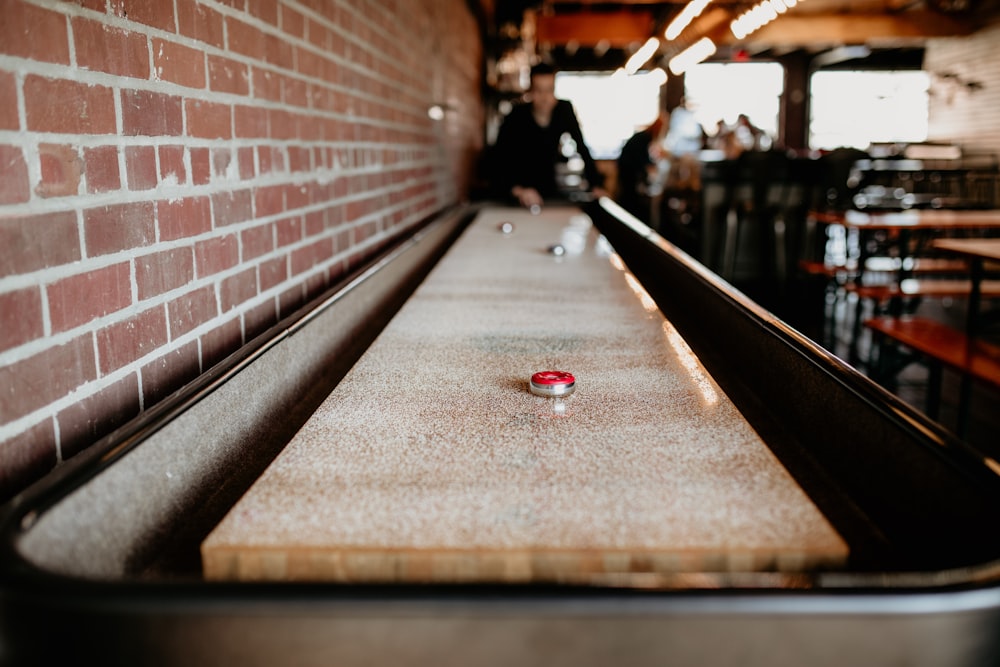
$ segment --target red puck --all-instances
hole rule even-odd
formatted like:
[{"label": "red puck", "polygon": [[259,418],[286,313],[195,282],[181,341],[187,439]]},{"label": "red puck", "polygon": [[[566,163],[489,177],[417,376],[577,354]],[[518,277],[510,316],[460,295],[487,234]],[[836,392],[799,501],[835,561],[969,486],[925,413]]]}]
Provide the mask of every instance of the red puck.
[{"label": "red puck", "polygon": [[548,371],[542,371],[532,374],[529,386],[531,393],[542,396],[552,397],[569,395],[575,390],[575,377],[570,373],[562,371],[550,370]]}]

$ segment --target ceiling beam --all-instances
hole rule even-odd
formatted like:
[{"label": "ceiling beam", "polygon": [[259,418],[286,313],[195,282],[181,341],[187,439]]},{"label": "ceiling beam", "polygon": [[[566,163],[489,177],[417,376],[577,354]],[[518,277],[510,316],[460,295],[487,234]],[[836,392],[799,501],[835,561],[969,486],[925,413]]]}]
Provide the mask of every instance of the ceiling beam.
[{"label": "ceiling beam", "polygon": [[[562,4],[584,5],[601,4],[608,4],[606,0],[548,0],[549,4],[557,5]],[[646,4],[655,5],[663,4],[664,0],[628,0],[619,4],[638,5]],[[684,2],[684,0],[666,0],[669,1]]]},{"label": "ceiling beam", "polygon": [[613,11],[615,12],[583,12],[571,14],[536,15],[535,38],[539,44],[548,44],[563,45],[572,42],[584,47],[589,47],[604,43],[612,47],[623,48],[635,43],[641,44],[653,35],[655,24],[653,14],[648,12]]},{"label": "ceiling beam", "polygon": [[684,48],[703,36],[713,34],[720,30],[729,31],[729,26],[734,16],[731,11],[715,5],[693,20],[687,29],[681,33],[678,39]]},{"label": "ceiling beam", "polygon": [[714,30],[711,36],[719,44],[735,45],[745,43],[755,48],[810,46],[817,47],[846,44],[886,44],[919,43],[929,38],[960,36],[971,34],[977,27],[970,21],[964,21],[933,12],[921,10],[912,10],[895,14],[857,14],[797,15],[789,13],[766,25],[743,40],[737,40],[728,29],[728,25]]},{"label": "ceiling beam", "polygon": [[[909,10],[892,14],[880,13],[796,14],[791,11],[742,40],[737,40],[728,29],[729,15],[720,20],[720,7],[700,18],[703,25],[692,25],[681,38],[692,37],[694,33],[707,34],[720,45],[746,45],[752,48],[811,47],[825,47],[843,44],[913,44],[929,38],[969,35],[977,28],[972,21],[925,10]],[[573,43],[582,47],[592,47],[601,44],[615,48],[627,48],[643,42],[651,36],[657,24],[653,12],[639,11],[584,12],[568,14],[535,14],[535,38],[539,44],[562,45]]]}]

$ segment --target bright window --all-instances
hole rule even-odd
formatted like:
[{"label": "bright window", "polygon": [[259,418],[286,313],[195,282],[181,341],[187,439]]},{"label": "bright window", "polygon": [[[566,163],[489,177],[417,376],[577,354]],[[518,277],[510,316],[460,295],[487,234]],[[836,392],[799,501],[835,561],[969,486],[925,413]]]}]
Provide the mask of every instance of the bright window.
[{"label": "bright window", "polygon": [[778,133],[780,98],[784,88],[784,67],[777,63],[702,63],[688,69],[685,75],[685,87],[686,105],[709,135],[715,135],[719,120],[732,127],[740,114],[746,114],[752,123],[772,137],[776,137]]},{"label": "bright window", "polygon": [[624,143],[636,131],[649,125],[657,116],[660,106],[660,91],[665,79],[663,71],[655,72],[639,72],[632,76],[587,72],[559,72],[556,79],[555,92],[557,97],[572,102],[581,126],[581,131],[593,157],[597,159],[616,159]]},{"label": "bright window", "polygon": [[928,131],[929,77],[926,72],[914,70],[900,71],[823,71],[813,74],[811,82],[811,112],[809,146],[814,149],[830,149],[841,147],[867,148],[871,143],[918,142],[926,140]]}]

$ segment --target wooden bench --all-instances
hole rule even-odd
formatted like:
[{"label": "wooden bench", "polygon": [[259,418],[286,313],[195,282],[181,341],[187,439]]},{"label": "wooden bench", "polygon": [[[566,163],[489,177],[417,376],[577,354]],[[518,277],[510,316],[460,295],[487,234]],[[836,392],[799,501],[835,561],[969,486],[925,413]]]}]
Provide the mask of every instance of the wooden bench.
[{"label": "wooden bench", "polygon": [[[939,410],[942,367],[948,367],[963,376],[963,390],[960,402],[967,400],[966,379],[974,379],[1000,390],[1000,346],[979,339],[971,340],[963,332],[931,318],[921,317],[892,317],[882,316],[866,320],[864,325],[874,333],[873,351],[877,356],[868,373],[881,384],[887,384],[904,366],[921,359],[927,363],[929,372],[926,413],[936,420]],[[912,355],[899,354],[899,345],[909,349]],[[890,346],[886,345],[887,339],[898,352],[893,359]]]},{"label": "wooden bench", "polygon": [[[971,291],[971,282],[967,280],[941,279],[924,279],[908,278],[896,283],[881,285],[858,285],[850,284],[844,287],[849,292],[855,293],[860,299],[870,299],[879,302],[884,302],[894,298],[908,298],[923,297],[938,298],[953,297],[957,298],[968,297]],[[1000,298],[1000,280],[988,280],[981,283],[981,297],[986,298]]]},{"label": "wooden bench", "polygon": [[871,273],[896,273],[904,271],[910,274],[967,274],[969,270],[969,264],[966,260],[947,259],[928,257],[910,257],[903,259],[896,257],[885,257],[879,256],[868,258],[865,263],[865,271]]},{"label": "wooden bench", "polygon": [[[858,297],[855,305],[850,334],[849,361],[854,364],[860,363],[857,347],[865,317],[876,317],[885,315],[899,317],[914,312],[923,298],[967,298],[971,291],[971,280],[928,278],[924,279],[908,278],[896,283],[866,285],[849,282],[842,287],[843,294],[854,294]],[[1000,280],[989,280],[981,282],[981,299],[1000,298]],[[866,311],[866,303],[873,303],[872,307]]]},{"label": "wooden bench", "polygon": [[799,259],[798,264],[800,272],[806,275],[819,276],[823,276],[832,279],[842,274],[848,273],[854,270],[847,265],[841,264],[831,264],[816,260]]},{"label": "wooden bench", "polygon": [[[910,258],[906,260],[890,257],[872,257],[865,261],[865,273],[895,273],[904,270],[910,274],[967,274],[969,270],[969,265],[967,261],[933,258]],[[858,268],[856,260],[841,264],[832,264],[821,261],[803,259],[798,262],[799,271],[806,275],[824,276],[832,279],[842,276],[855,276]]]},{"label": "wooden bench", "polygon": [[[799,271],[805,276],[821,276],[826,277],[825,336],[832,346],[836,338],[836,314],[843,299],[852,293],[858,297],[853,309],[855,315],[849,320],[847,361],[857,366],[862,363],[858,348],[864,318],[888,314],[897,317],[913,311],[906,304],[914,305],[920,297],[939,298],[966,298],[971,290],[971,282],[965,279],[940,277],[951,275],[969,275],[968,261],[926,257],[913,258],[869,257],[865,263],[866,280],[880,281],[868,284],[860,282],[856,261],[850,261],[845,264],[833,264],[804,259],[799,261]],[[1000,280],[986,280],[981,283],[981,298],[1000,298]],[[904,270],[911,277],[898,281],[893,279]],[[865,306],[873,302],[875,306],[866,312]],[[990,266],[991,272],[1000,267]]]}]

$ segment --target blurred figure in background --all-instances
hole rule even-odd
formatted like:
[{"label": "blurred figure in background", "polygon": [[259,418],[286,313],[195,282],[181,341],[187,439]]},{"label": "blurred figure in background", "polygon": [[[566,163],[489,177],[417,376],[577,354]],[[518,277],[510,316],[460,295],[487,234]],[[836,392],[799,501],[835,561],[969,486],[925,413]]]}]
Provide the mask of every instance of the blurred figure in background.
[{"label": "blurred figure in background", "polygon": [[766,151],[772,148],[773,142],[770,136],[752,123],[747,115],[742,113],[738,115],[736,123],[731,128],[722,118],[718,121],[716,134],[709,141],[709,147],[722,151],[726,159],[735,159],[745,152],[752,151]]},{"label": "blurred figure in background", "polygon": [[771,140],[764,131],[754,125],[746,114],[740,113],[737,119],[736,126],[733,131],[735,135],[737,143],[741,146],[744,151],[761,150],[769,150],[771,147]]},{"label": "blurred figure in background", "polygon": [[669,165],[663,143],[669,123],[669,114],[662,111],[650,125],[632,135],[625,143],[617,160],[618,187],[617,192],[617,199],[620,205],[641,220],[648,223],[651,219],[650,199],[662,190],[665,173]]},{"label": "blurred figure in background", "polygon": [[546,199],[563,198],[556,177],[556,165],[567,160],[564,149],[568,142],[574,142],[576,152],[582,160],[586,189],[598,196],[604,195],[604,176],[598,169],[583,138],[575,111],[571,102],[555,98],[556,69],[544,63],[534,66],[531,71],[529,93],[530,103],[516,106],[506,118],[501,126],[494,148],[493,164],[491,170],[491,185],[496,195],[503,198],[513,197],[520,205],[528,208],[541,207]]},{"label": "blurred figure in background", "polygon": [[709,148],[720,151],[725,159],[736,159],[742,151],[742,147],[739,143],[733,130],[723,119],[718,119],[715,134],[709,138],[707,144]]},{"label": "blurred figure in background", "polygon": [[666,148],[671,157],[671,170],[666,187],[677,190],[700,190],[700,170],[699,153],[705,147],[706,134],[693,113],[686,107],[686,100],[682,99],[679,105],[670,112],[669,128],[665,140]]}]

